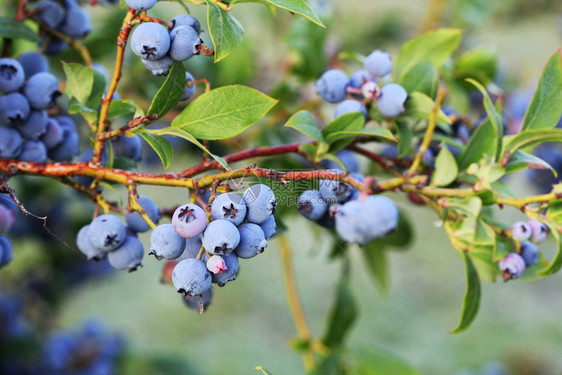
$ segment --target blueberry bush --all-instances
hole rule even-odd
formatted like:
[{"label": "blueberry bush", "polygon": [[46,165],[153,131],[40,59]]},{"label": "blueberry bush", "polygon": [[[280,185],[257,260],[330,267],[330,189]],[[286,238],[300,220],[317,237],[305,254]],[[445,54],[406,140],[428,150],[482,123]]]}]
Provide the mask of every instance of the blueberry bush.
[{"label": "blueberry bush", "polygon": [[[90,320],[76,332],[58,331],[49,318],[61,304],[64,292],[89,279],[102,277],[115,271],[142,272],[143,262],[161,262],[160,279],[204,326],[217,289],[252,275],[241,273],[246,263],[278,243],[288,302],[298,335],[290,346],[301,355],[306,374],[418,374],[414,368],[392,354],[362,355],[345,345],[348,334],[360,317],[356,300],[362,298],[350,285],[354,251],[363,254],[362,266],[384,294],[389,288],[388,252],[408,247],[415,240],[412,225],[419,205],[431,212],[439,229],[447,234],[452,248],[462,260],[466,281],[458,323],[449,333],[462,334],[477,319],[483,281],[516,283],[541,280],[555,274],[562,266],[562,147],[562,51],[552,51],[533,90],[510,93],[502,90],[496,55],[463,40],[472,27],[468,21],[457,20],[464,28],[436,28],[443,1],[434,1],[417,33],[388,51],[375,43],[354,50],[352,45],[329,52],[330,15],[328,2],[297,0],[198,0],[174,1],[174,17],[162,16],[171,3],[143,0],[81,2],[76,0],[5,1],[0,16],[0,169],[2,173],[0,188],[0,281],[0,368],[4,374],[122,374],[124,343],[119,335]],[[309,327],[296,286],[288,224],[300,215],[310,222],[310,229],[331,242],[330,260],[342,266],[324,332],[316,336]],[[290,51],[283,78],[271,85],[252,84],[243,68],[258,69],[249,60],[256,53],[244,40],[244,27],[252,27],[249,17],[237,20],[249,3],[257,3],[278,18],[283,11],[293,15],[285,41]],[[139,194],[148,185],[179,190],[183,197],[170,206],[159,205],[160,194]],[[523,174],[536,185],[536,191],[521,195],[513,186],[514,177]],[[502,364],[490,363],[480,373],[507,373]],[[49,251],[29,253],[22,239],[35,242]],[[241,70],[217,78],[213,65]],[[90,18],[100,7],[112,9],[105,17]],[[203,7],[207,17],[198,19],[190,12]],[[266,362],[253,370],[271,375]],[[424,241],[427,234],[418,234],[416,241]]]}]

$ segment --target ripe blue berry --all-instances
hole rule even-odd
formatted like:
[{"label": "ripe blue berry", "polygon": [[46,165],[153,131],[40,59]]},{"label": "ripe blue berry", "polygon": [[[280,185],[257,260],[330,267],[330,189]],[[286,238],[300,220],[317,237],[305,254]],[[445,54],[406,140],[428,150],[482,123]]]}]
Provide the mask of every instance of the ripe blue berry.
[{"label": "ripe blue berry", "polygon": [[371,75],[367,70],[363,69],[362,70],[358,70],[353,73],[350,77],[349,82],[349,86],[353,88],[360,89],[361,89],[366,82],[371,81]]},{"label": "ripe blue berry", "polygon": [[134,271],[140,266],[142,266],[141,262],[144,254],[144,249],[141,241],[137,238],[133,236],[126,236],[124,241],[117,249],[110,252],[107,254],[109,264],[113,267],[120,270],[128,270],[128,272]]},{"label": "ripe blue berry", "polygon": [[390,57],[388,53],[379,50],[375,50],[365,59],[364,66],[369,73],[375,77],[382,77],[390,73],[392,68],[392,65]]},{"label": "ripe blue berry", "polygon": [[200,260],[190,258],[181,261],[175,266],[172,272],[172,281],[174,286],[178,292],[190,297],[201,294],[211,288],[211,275],[208,271],[204,263]]},{"label": "ripe blue berry", "polygon": [[18,158],[19,160],[31,162],[45,162],[47,159],[47,150],[44,144],[40,141],[36,141],[28,140],[29,141],[24,141],[22,146],[22,150]]},{"label": "ripe blue berry", "polygon": [[99,216],[93,220],[88,231],[90,240],[95,247],[101,251],[105,251],[105,252],[114,250],[121,246],[125,240],[126,236],[126,231],[125,226],[117,216],[106,214]]},{"label": "ripe blue berry", "polygon": [[49,71],[49,64],[46,58],[42,54],[35,52],[28,52],[19,56],[17,60],[23,68],[25,75],[25,79],[29,79],[33,75],[37,73]]},{"label": "ripe blue berry", "polygon": [[525,265],[526,267],[530,267],[530,266],[538,263],[539,257],[539,253],[538,249],[536,245],[528,241],[525,241],[521,243],[520,255],[523,259],[525,261]]},{"label": "ripe blue berry", "polygon": [[[149,231],[150,227],[146,221],[142,217],[137,211],[132,213],[128,213],[125,217],[127,225],[130,229],[137,233]],[[146,196],[141,196],[137,199],[140,205],[144,210],[153,223],[157,224],[160,218],[160,214],[158,206],[154,202],[150,197]]]},{"label": "ripe blue berry", "polygon": [[380,94],[377,100],[377,107],[381,113],[385,116],[390,117],[397,116],[406,110],[405,109],[404,105],[408,95],[405,89],[401,86],[397,84],[392,83],[386,85],[382,87]]},{"label": "ripe blue berry", "polygon": [[234,254],[228,255],[222,257],[225,263],[226,270],[223,270],[223,272],[216,274],[212,274],[212,282],[216,284],[220,287],[225,286],[228,282],[233,281],[236,279],[239,268],[239,258]]},{"label": "ripe blue berry", "polygon": [[532,230],[530,225],[529,224],[525,222],[520,221],[515,223],[514,223],[511,228],[511,234],[514,240],[519,241],[519,242],[526,241],[530,238],[532,234]]},{"label": "ripe blue berry", "polygon": [[330,205],[344,202],[348,200],[352,193],[352,187],[346,183],[341,181],[333,180],[321,180],[319,184],[319,190],[326,204]]},{"label": "ripe blue berry", "polygon": [[193,28],[199,35],[201,32],[201,30],[199,21],[194,17],[188,14],[183,14],[177,16],[171,20],[173,26],[172,29],[179,26],[188,26]]},{"label": "ripe blue berry", "polygon": [[152,254],[159,260],[164,259],[177,259],[184,251],[186,244],[186,239],[178,235],[171,224],[158,225],[151,233],[150,240],[151,245],[149,255]]},{"label": "ripe blue berry", "polygon": [[67,116],[57,116],[56,119],[62,129],[74,132],[76,132],[76,125],[74,121],[71,117]]},{"label": "ripe blue berry", "polygon": [[186,87],[185,87],[181,97],[180,100],[181,101],[187,100],[192,97],[194,93],[196,88],[195,84],[191,84],[189,83],[195,81],[195,79],[191,73],[187,72],[186,73]]},{"label": "ripe blue berry", "polygon": [[235,225],[240,225],[246,216],[247,208],[245,203],[241,196],[235,193],[224,193],[226,194],[221,194],[216,197],[211,206],[211,213],[214,220],[223,219],[231,222]]},{"label": "ripe blue berry", "polygon": [[30,111],[30,104],[26,97],[19,93],[11,93],[0,97],[0,125],[16,126],[22,124],[29,115]]},{"label": "ripe blue berry", "polygon": [[172,58],[167,55],[157,60],[149,60],[141,59],[144,66],[149,70],[156,76],[164,76],[168,74],[174,62]]},{"label": "ripe blue berry", "polygon": [[259,224],[262,229],[264,233],[265,237],[266,240],[270,238],[274,235],[276,234],[276,223],[275,218],[272,214],[265,222],[261,224]]},{"label": "ripe blue berry", "polygon": [[68,8],[63,23],[59,26],[59,30],[66,35],[74,39],[84,38],[91,31],[91,27],[90,18],[87,12],[78,6],[73,6]]},{"label": "ripe blue berry", "polygon": [[530,227],[532,232],[531,241],[534,243],[541,243],[545,240],[549,233],[549,227],[544,224],[536,220],[532,220],[528,223]]},{"label": "ripe blue berry", "polygon": [[30,77],[24,87],[24,93],[29,101],[31,107],[38,110],[47,109],[55,106],[57,100],[61,95],[57,78],[53,75],[47,72],[41,72]]},{"label": "ripe blue berry", "polygon": [[196,258],[200,251],[202,246],[202,243],[201,236],[197,236],[197,237],[190,238],[186,238],[185,241],[185,246],[182,253],[181,254],[177,259],[177,260],[181,260],[189,258]]},{"label": "ripe blue berry", "polygon": [[82,227],[78,233],[76,239],[76,244],[79,250],[86,256],[88,260],[94,260],[98,261],[104,258],[106,253],[102,251],[95,247],[93,243],[91,242],[89,233],[90,225],[85,225],[87,226]]},{"label": "ripe blue berry", "polygon": [[240,233],[240,241],[238,246],[234,249],[234,253],[239,257],[245,259],[251,258],[263,252],[268,244],[265,238],[265,234],[259,225],[251,223],[247,223],[239,226],[238,229]]},{"label": "ripe blue berry", "polygon": [[63,139],[61,143],[57,146],[53,148],[48,150],[48,157],[57,162],[68,161],[72,160],[73,157],[79,154],[79,137],[75,129],[67,127],[66,122],[61,121],[61,117],[57,118],[58,123],[62,128],[63,135]]},{"label": "ripe blue berry", "polygon": [[21,152],[23,143],[20,134],[16,130],[2,126],[0,126],[0,157],[10,159],[17,158]]},{"label": "ripe blue berry", "polygon": [[202,239],[202,243],[204,247],[209,253],[219,255],[228,255],[237,247],[240,242],[240,234],[238,228],[228,220],[214,220],[208,225],[203,234]]},{"label": "ripe blue berry", "polygon": [[166,28],[158,23],[150,22],[146,22],[138,26],[134,29],[130,39],[131,41],[131,47],[134,53],[143,59],[150,60],[157,60],[165,56],[170,47],[170,37]]},{"label": "ripe blue berry", "polygon": [[57,120],[53,118],[49,118],[47,122],[45,133],[41,136],[41,140],[45,145],[48,150],[50,150],[57,146],[63,142],[63,134],[64,136],[63,130],[60,126]]},{"label": "ripe blue berry", "polygon": [[194,204],[187,204],[177,208],[174,213],[172,219],[172,224],[176,233],[185,238],[191,238],[200,235],[205,229],[207,225],[207,219],[205,211],[200,207]]},{"label": "ripe blue berry", "polygon": [[46,24],[50,28],[55,29],[61,24],[64,19],[65,15],[65,11],[63,7],[54,1],[47,0],[42,2],[38,3],[34,10],[37,13],[35,17]]},{"label": "ripe blue berry", "polygon": [[5,266],[10,263],[13,257],[12,256],[12,245],[8,238],[0,235],[0,268]]},{"label": "ripe blue berry", "polygon": [[131,8],[136,10],[140,10],[142,11],[151,9],[156,4],[157,0],[126,0],[127,5]]},{"label": "ripe blue berry", "polygon": [[24,122],[17,126],[18,130],[24,139],[37,140],[46,132],[49,119],[48,115],[46,111],[41,111],[31,110],[29,115]]},{"label": "ripe blue berry", "polygon": [[298,210],[301,215],[310,220],[317,220],[321,218],[327,211],[329,207],[322,196],[318,190],[307,190],[300,195],[298,199]]},{"label": "ripe blue berry", "polygon": [[180,26],[182,25],[172,28],[170,35],[170,45],[168,53],[171,58],[177,61],[184,61],[199,53],[197,47],[203,42],[199,37],[199,35],[195,29],[189,26]]},{"label": "ripe blue berry", "polygon": [[0,204],[0,233],[3,233],[7,231],[11,228],[14,223],[15,218],[14,217],[14,213],[7,207],[2,204]]},{"label": "ripe blue berry", "polygon": [[358,112],[363,114],[366,119],[368,115],[366,109],[363,104],[362,104],[356,100],[351,99],[347,99],[339,103],[336,107],[334,117],[339,117],[349,113],[353,113]]},{"label": "ripe blue berry", "polygon": [[212,287],[200,295],[196,295],[192,297],[182,298],[188,308],[198,311],[202,313],[209,307],[212,301],[213,294]]},{"label": "ripe blue berry", "polygon": [[227,270],[228,269],[225,264],[224,258],[218,255],[212,255],[206,262],[206,266],[209,271],[214,274],[222,273],[222,272]]},{"label": "ripe blue berry", "polygon": [[[47,55],[55,55],[61,53],[65,50],[66,50],[68,46],[67,42],[61,39],[56,37],[50,36],[51,37],[46,37],[47,42],[45,47],[44,52]],[[43,42],[41,43],[44,43],[45,38],[43,38]]]},{"label": "ripe blue berry", "polygon": [[346,96],[346,89],[349,81],[348,78],[343,71],[336,69],[332,69],[323,73],[321,77],[316,82],[316,88],[319,95],[326,101],[330,103],[336,103],[342,101]]},{"label": "ripe blue berry", "polygon": [[263,224],[269,217],[275,213],[277,202],[273,191],[267,186],[263,184],[255,184],[246,190],[243,195],[243,199],[246,203],[247,207],[246,221],[257,224]]},{"label": "ripe blue berry", "polygon": [[499,262],[499,268],[503,275],[503,279],[505,282],[511,279],[515,279],[521,277],[525,269],[525,262],[523,258],[519,254],[515,253],[509,253],[503,258]]},{"label": "ripe blue berry", "polygon": [[24,70],[21,64],[16,60],[9,58],[0,58],[0,92],[9,93],[18,90],[23,84],[25,76]]}]

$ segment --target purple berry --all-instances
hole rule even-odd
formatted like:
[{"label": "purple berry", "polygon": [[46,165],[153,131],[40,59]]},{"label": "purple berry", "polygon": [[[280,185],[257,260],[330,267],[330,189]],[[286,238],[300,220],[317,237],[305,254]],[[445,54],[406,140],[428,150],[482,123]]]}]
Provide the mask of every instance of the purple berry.
[{"label": "purple berry", "polygon": [[222,273],[222,272],[227,270],[228,269],[225,264],[224,258],[218,255],[214,255],[207,259],[206,266],[209,271],[214,274]]},{"label": "purple berry", "polygon": [[523,258],[519,254],[515,253],[508,253],[504,258],[499,261],[499,268],[502,273],[504,282],[511,279],[515,279],[521,277],[525,269],[525,262]]},{"label": "purple berry", "polygon": [[514,240],[519,241],[519,242],[526,241],[530,238],[532,234],[532,230],[530,225],[528,223],[521,221],[514,223],[511,228],[511,234]]},{"label": "purple berry", "polygon": [[544,224],[536,220],[532,220],[528,223],[530,227],[532,232],[531,241],[534,243],[541,243],[545,240],[549,233],[549,227]]},{"label": "purple berry", "polygon": [[207,226],[207,219],[205,211],[200,207],[194,204],[187,204],[177,208],[174,213],[172,219],[172,224],[177,234],[186,238],[192,238],[201,234]]}]

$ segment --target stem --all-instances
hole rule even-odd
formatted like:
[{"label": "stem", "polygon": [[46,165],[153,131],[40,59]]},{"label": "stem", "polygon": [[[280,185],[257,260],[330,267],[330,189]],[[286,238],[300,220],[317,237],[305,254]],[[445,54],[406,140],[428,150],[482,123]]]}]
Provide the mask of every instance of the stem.
[{"label": "stem", "polygon": [[[303,309],[300,301],[296,284],[294,272],[291,260],[291,247],[286,234],[281,234],[279,237],[279,242],[281,250],[281,259],[287,299],[299,338],[301,341],[310,343],[311,339],[311,334],[307,324]],[[309,371],[315,367],[314,355],[310,347],[302,353],[305,370]]]}]

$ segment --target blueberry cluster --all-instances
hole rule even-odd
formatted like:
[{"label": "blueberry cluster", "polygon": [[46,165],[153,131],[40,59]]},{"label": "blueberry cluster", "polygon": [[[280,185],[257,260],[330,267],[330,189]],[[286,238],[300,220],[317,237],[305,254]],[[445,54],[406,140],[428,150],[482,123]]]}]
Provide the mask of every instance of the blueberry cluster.
[{"label": "blueberry cluster", "polygon": [[[406,90],[400,85],[393,83],[388,83],[380,87],[376,80],[389,75],[392,69],[392,64],[389,54],[379,50],[375,50],[364,60],[364,69],[357,70],[349,78],[342,70],[336,69],[327,70],[316,82],[317,93],[328,103],[338,103],[335,112],[335,118],[348,113],[359,112],[364,114],[367,119],[368,114],[365,104],[370,104],[371,100],[376,100],[376,105],[380,113],[387,117],[396,117],[405,111],[405,103],[408,97]],[[350,93],[355,99],[346,99]]]},{"label": "blueberry cluster", "polygon": [[239,268],[239,258],[248,259],[262,253],[268,244],[267,240],[276,233],[276,224],[274,216],[276,204],[274,192],[267,185],[255,184],[247,189],[242,196],[235,193],[226,193],[217,195],[210,205],[210,223],[206,212],[196,204],[188,204],[178,207],[172,216],[172,223],[158,226],[151,234],[151,253],[158,259],[175,260],[171,276],[172,282],[177,291],[185,296],[187,306],[202,311],[211,303],[212,295],[211,284],[214,283],[221,287],[236,279]]},{"label": "blueberry cluster", "polygon": [[[0,194],[0,233],[5,233],[11,229],[15,221],[14,212],[18,208],[13,202],[11,198],[8,194]],[[5,235],[0,235],[0,268],[4,267],[11,262],[12,258],[12,245],[9,239]]]},{"label": "blueberry cluster", "polygon": [[[87,12],[80,8],[77,0],[62,0],[60,1],[46,0],[38,3],[33,10],[36,19],[49,28],[57,31],[67,36],[72,39],[84,39],[91,30],[90,18]],[[47,35],[43,37],[44,51],[48,55],[58,54],[64,51],[68,46],[67,42],[55,36]]]},{"label": "blueberry cluster", "polygon": [[526,268],[538,263],[539,257],[539,251],[536,245],[541,243],[545,240],[549,233],[549,229],[545,224],[535,220],[531,220],[527,222],[521,221],[514,223],[510,230],[511,236],[514,240],[520,242],[519,252],[510,253],[499,261],[499,267],[502,273],[504,281],[518,278],[522,276]]},{"label": "blueberry cluster", "polygon": [[79,153],[79,139],[74,121],[68,116],[49,117],[47,110],[55,106],[57,100],[61,95],[57,78],[49,72],[49,65],[45,58],[40,54],[33,52],[21,54],[18,59],[4,58],[0,59],[0,90],[3,94],[0,98],[0,157],[32,162],[44,162],[49,158],[55,162],[69,161]]},{"label": "blueberry cluster", "polygon": [[[127,213],[126,218],[127,227],[117,216],[107,214],[96,217],[91,223],[81,228],[77,235],[76,242],[78,249],[91,260],[99,261],[106,257],[110,265],[115,268],[121,270],[135,271],[141,264],[144,253],[144,248],[141,241],[137,238],[137,233],[149,231],[150,227],[138,212]],[[151,198],[144,196],[139,196],[138,202],[153,223],[157,223],[160,218],[160,213],[158,208]]]}]

